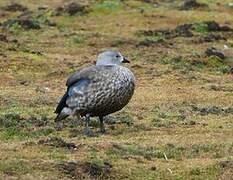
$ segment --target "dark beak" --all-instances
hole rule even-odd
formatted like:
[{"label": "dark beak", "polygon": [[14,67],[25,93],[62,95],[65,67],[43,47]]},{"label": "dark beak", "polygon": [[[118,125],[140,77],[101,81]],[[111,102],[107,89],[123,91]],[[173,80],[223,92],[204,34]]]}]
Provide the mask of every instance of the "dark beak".
[{"label": "dark beak", "polygon": [[124,57],[122,62],[125,63],[130,63],[130,61],[126,58]]}]

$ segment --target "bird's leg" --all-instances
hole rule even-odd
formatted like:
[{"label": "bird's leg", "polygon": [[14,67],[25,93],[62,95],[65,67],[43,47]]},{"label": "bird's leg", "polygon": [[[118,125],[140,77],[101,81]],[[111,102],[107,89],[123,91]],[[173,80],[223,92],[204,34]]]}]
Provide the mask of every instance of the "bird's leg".
[{"label": "bird's leg", "polygon": [[72,125],[75,127],[80,125],[80,121],[81,117],[80,114],[75,114],[74,117],[75,117],[73,121]]},{"label": "bird's leg", "polygon": [[94,135],[92,134],[94,133],[90,130],[89,126],[90,118],[90,114],[86,114],[85,119],[86,125],[85,130],[84,134],[85,132],[85,135],[90,136]]},{"label": "bird's leg", "polygon": [[104,121],[103,123],[104,119],[103,116],[99,116],[100,124],[100,131],[101,133],[105,133],[106,131],[104,125]]},{"label": "bird's leg", "polygon": [[63,129],[64,125],[62,121],[57,121],[55,127],[55,128],[57,131],[61,131]]}]

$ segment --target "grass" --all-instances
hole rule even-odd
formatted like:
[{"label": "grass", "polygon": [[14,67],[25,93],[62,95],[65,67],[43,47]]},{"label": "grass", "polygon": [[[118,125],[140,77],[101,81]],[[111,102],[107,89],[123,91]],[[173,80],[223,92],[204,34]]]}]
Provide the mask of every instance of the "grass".
[{"label": "grass", "polygon": [[208,33],[208,28],[207,24],[203,23],[199,23],[195,24],[195,28],[194,26],[196,32],[201,33],[203,34]]},{"label": "grass", "polygon": [[21,174],[25,174],[30,172],[30,168],[27,167],[27,163],[24,162],[20,160],[15,160],[17,161],[9,162],[1,162],[0,165],[0,171],[4,173],[5,174],[14,175]]},{"label": "grass", "polygon": [[[15,113],[9,113],[1,115],[0,120],[0,126],[2,130],[0,134],[0,139],[7,141],[9,141],[15,139],[25,139],[38,137],[42,136],[46,136],[50,134],[55,130],[53,129],[45,126],[48,122],[47,116],[43,115],[40,117],[33,117],[33,116],[27,119],[22,119],[19,114]],[[44,126],[41,129],[40,126]]]},{"label": "grass", "polygon": [[[226,0],[217,2],[208,0],[199,1],[209,5],[209,9],[201,9],[186,11],[179,11],[180,1],[160,1],[155,5],[151,2],[131,0],[125,1],[82,1],[87,7],[87,13],[81,15],[77,14],[70,16],[66,13],[55,16],[53,12],[56,7],[65,5],[62,1],[53,2],[46,0],[41,1],[21,0],[17,3],[27,6],[32,12],[31,20],[39,25],[41,29],[26,29],[17,22],[4,29],[0,28],[0,34],[6,35],[7,41],[0,41],[0,179],[47,179],[52,177],[56,179],[68,179],[75,178],[77,174],[87,178],[134,179],[228,179],[232,177],[233,144],[232,139],[233,116],[232,111],[232,77],[229,73],[233,60],[232,48],[233,40],[230,32],[209,32],[205,22],[214,20],[221,25],[226,25],[233,28],[231,10],[225,5],[231,1]],[[132,61],[128,66],[135,74],[137,81],[136,91],[130,103],[121,111],[112,115],[106,119],[107,134],[103,135],[98,133],[99,123],[96,118],[92,118],[91,125],[95,137],[86,137],[83,133],[84,126],[82,122],[78,126],[74,120],[68,119],[64,122],[65,128],[61,131],[56,131],[54,120],[55,116],[53,112],[59,99],[66,90],[65,83],[68,76],[72,73],[83,67],[93,64],[99,52],[106,49],[113,49],[118,50]],[[66,148],[38,143],[51,137],[59,137],[69,143],[74,143],[76,148]],[[206,57],[205,50],[210,47],[214,47],[224,53],[226,58],[222,60],[215,56]],[[0,18],[1,23],[18,17],[22,12],[8,12],[2,11]],[[192,36],[187,36],[182,32],[174,31],[178,25],[193,24],[191,30]],[[74,161],[78,169],[63,171],[57,166],[68,164]],[[226,39],[201,41],[206,36],[219,35]],[[47,10],[39,11],[37,7],[47,5]],[[3,0],[1,6],[9,4],[8,0]],[[138,32],[157,32],[148,35]],[[228,45],[229,49],[225,49],[223,45]]]},{"label": "grass", "polygon": [[122,7],[121,1],[113,1],[105,0],[100,2],[99,2],[94,5],[93,6],[93,13],[96,14],[108,14],[113,12],[116,11],[120,10]]}]

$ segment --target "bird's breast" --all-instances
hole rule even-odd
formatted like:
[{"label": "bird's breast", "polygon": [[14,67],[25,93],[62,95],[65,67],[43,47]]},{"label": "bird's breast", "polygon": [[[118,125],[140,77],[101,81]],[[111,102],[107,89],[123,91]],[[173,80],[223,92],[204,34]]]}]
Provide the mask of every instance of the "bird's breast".
[{"label": "bird's breast", "polygon": [[91,81],[84,91],[82,97],[77,97],[77,101],[79,105],[79,110],[83,109],[83,114],[89,113],[93,116],[97,116],[106,115],[117,111],[121,109],[128,103],[132,96],[134,92],[135,83],[135,79],[133,73],[128,69],[123,67],[115,68],[110,70],[108,69],[104,71],[100,71],[91,78],[90,77]]},{"label": "bird's breast", "polygon": [[92,112],[95,112],[95,115],[99,113],[100,114],[109,114],[113,112],[117,111],[123,108],[128,103],[132,96],[134,92],[135,82],[133,74],[127,70],[125,71],[118,71],[114,73],[116,74],[109,74],[108,78],[103,81],[101,81],[97,82],[95,86],[97,90],[93,93],[95,96],[94,100],[92,100],[93,108]]}]

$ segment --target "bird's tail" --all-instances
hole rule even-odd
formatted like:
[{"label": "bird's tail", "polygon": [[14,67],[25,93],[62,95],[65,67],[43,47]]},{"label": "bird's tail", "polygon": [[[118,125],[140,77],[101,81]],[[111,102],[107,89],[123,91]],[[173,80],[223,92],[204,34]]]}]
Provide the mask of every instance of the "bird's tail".
[{"label": "bird's tail", "polygon": [[71,114],[71,109],[69,108],[68,107],[66,103],[66,101],[68,97],[68,92],[66,92],[61,99],[55,111],[55,112],[57,115],[55,119],[55,122],[57,122],[61,120],[66,118],[67,117]]},{"label": "bird's tail", "polygon": [[72,110],[70,108],[66,107],[64,107],[60,113],[56,116],[55,121],[56,122],[61,121],[61,120],[66,118],[72,114]]}]

